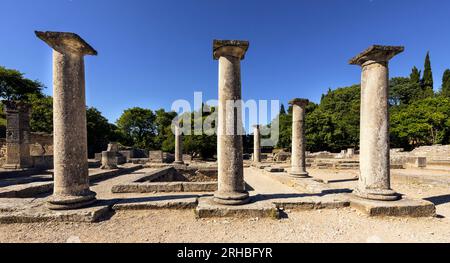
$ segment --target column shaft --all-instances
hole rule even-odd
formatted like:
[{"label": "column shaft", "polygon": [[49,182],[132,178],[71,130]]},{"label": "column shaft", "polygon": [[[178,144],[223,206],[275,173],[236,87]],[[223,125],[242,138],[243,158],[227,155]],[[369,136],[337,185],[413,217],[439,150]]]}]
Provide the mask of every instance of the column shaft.
[{"label": "column shaft", "polygon": [[183,157],[183,136],[182,136],[180,127],[177,124],[175,127],[175,164],[184,164]]},{"label": "column shaft", "polygon": [[94,202],[96,194],[90,190],[89,181],[87,146],[86,111],[84,55],[98,55],[93,48],[77,35],[73,33],[57,32],[36,32],[37,36],[53,48],[53,113],[54,135],[54,192],[52,197],[48,200],[50,209],[58,210],[75,209],[84,207]]},{"label": "column shaft", "polygon": [[253,161],[256,163],[260,163],[261,161],[261,141],[260,126],[258,125],[257,124],[254,128],[254,148]]},{"label": "column shaft", "polygon": [[292,108],[293,119],[292,126],[292,155],[291,160],[292,164],[291,171],[291,176],[298,177],[308,177],[309,175],[306,169],[306,149],[305,126],[305,108],[308,103],[308,101],[304,99],[296,99],[291,102]]},{"label": "column shaft", "polygon": [[360,65],[362,67],[361,88],[360,148],[360,173],[359,182],[355,194],[365,199],[391,201],[398,200],[401,196],[391,189],[390,180],[390,153],[389,122],[389,109],[388,105],[389,91],[389,71],[388,66],[389,60],[397,54],[403,51],[404,47],[382,46],[373,46],[351,60],[350,64]]},{"label": "column shaft", "polygon": [[90,194],[89,185],[87,146],[86,114],[84,68],[84,57],[80,54],[64,54],[54,50],[53,55],[54,66],[53,77],[53,112],[54,134],[54,196],[76,196]]}]

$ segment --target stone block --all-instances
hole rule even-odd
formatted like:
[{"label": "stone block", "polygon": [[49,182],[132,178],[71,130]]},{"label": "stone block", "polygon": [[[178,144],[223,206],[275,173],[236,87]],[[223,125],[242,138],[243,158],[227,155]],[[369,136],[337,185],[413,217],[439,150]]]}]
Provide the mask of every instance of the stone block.
[{"label": "stone block", "polygon": [[408,217],[432,217],[436,215],[436,209],[434,204],[430,202],[425,200],[415,199],[410,199],[405,197],[397,201],[380,201],[364,199],[351,194],[349,198],[351,207],[355,208],[369,216],[385,216]]},{"label": "stone block", "polygon": [[213,201],[213,197],[201,197],[198,201],[198,205],[195,211],[198,218],[234,217],[243,218],[267,218],[280,219],[280,212],[276,206],[276,205],[271,202],[267,201],[252,202],[248,204],[235,206],[226,205],[222,205],[218,204]]}]

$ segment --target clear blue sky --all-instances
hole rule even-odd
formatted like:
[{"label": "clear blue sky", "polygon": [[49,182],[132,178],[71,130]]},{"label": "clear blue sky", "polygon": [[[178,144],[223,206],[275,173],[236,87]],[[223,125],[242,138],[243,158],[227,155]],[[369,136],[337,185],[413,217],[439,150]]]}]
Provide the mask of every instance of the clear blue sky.
[{"label": "clear blue sky", "polygon": [[0,65],[26,72],[27,77],[40,80],[48,87],[45,92],[51,95],[52,83],[51,49],[34,36],[33,30],[67,31],[77,33],[99,51],[99,57],[88,57],[86,61],[87,105],[97,107],[111,122],[115,122],[125,108],[137,106],[154,109],[170,109],[172,102],[177,99],[192,100],[194,91],[203,91],[206,99],[217,99],[217,61],[212,60],[212,39],[241,39],[250,41],[250,48],[242,65],[243,99],[279,99],[284,103],[295,97],[304,97],[316,102],[327,89],[360,83],[360,68],[348,65],[348,60],[371,44],[405,45],[406,51],[391,61],[391,76],[407,76],[414,65],[422,69],[426,52],[430,50],[436,89],[440,88],[443,71],[450,66],[450,0],[311,0],[307,1],[281,0],[274,1],[256,0],[67,0],[0,0]]}]

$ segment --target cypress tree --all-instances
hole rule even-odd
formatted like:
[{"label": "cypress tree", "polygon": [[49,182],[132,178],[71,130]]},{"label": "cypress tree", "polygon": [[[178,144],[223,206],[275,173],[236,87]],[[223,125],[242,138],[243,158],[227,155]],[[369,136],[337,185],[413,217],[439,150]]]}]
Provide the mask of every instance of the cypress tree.
[{"label": "cypress tree", "polygon": [[429,52],[427,52],[427,56],[426,54],[424,69],[422,82],[422,86],[424,93],[425,97],[428,97],[433,95],[434,94],[433,87],[433,77],[432,73],[430,57]]},{"label": "cypress tree", "polygon": [[282,104],[280,110],[280,115],[286,115],[286,112],[284,104]]},{"label": "cypress tree", "polygon": [[421,71],[418,70],[417,67],[414,66],[410,75],[411,84],[412,83],[418,83],[416,84],[420,83]]},{"label": "cypress tree", "polygon": [[441,94],[446,97],[449,97],[450,99],[450,69],[446,69],[443,75],[442,87]]}]

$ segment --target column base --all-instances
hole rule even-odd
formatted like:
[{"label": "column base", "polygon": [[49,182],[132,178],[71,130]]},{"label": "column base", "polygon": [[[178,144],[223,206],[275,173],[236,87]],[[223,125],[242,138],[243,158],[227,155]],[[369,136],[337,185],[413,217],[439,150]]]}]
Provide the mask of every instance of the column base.
[{"label": "column base", "polygon": [[116,165],[103,165],[105,166],[101,166],[100,169],[105,170],[111,170],[118,169],[118,166]]},{"label": "column base", "polygon": [[289,173],[290,177],[297,178],[310,178],[310,177],[308,172],[291,172]]},{"label": "column base", "polygon": [[47,207],[51,210],[72,210],[86,207],[96,202],[97,201],[96,197],[96,193],[91,191],[89,191],[84,195],[79,196],[59,195],[55,195],[51,196],[47,202]]},{"label": "column base", "polygon": [[180,165],[186,164],[183,162],[185,161],[176,161],[174,162],[173,163],[173,164]]},{"label": "column base", "polygon": [[389,189],[366,189],[362,190],[358,188],[354,190],[353,194],[361,198],[370,200],[385,201],[397,201],[401,199],[402,198],[401,194],[398,193],[393,190]]},{"label": "column base", "polygon": [[249,203],[250,201],[249,193],[245,191],[246,192],[216,192],[214,195],[214,202],[218,204],[225,205],[243,205]]}]

